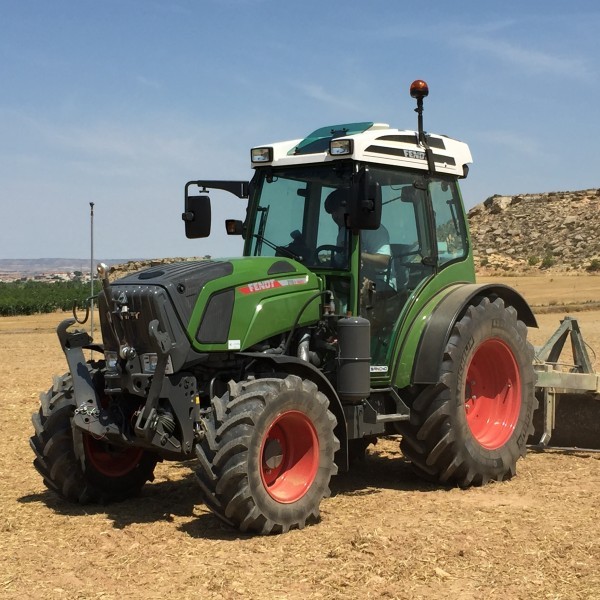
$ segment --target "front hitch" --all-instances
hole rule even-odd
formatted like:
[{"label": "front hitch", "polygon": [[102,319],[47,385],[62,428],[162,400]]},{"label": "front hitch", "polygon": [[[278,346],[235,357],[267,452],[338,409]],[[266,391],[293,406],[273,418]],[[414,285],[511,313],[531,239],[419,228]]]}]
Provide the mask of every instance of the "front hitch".
[{"label": "front hitch", "polygon": [[169,353],[172,343],[168,333],[159,331],[159,321],[155,319],[149,323],[148,329],[151,342],[154,350],[158,356],[156,368],[154,373],[144,408],[138,416],[135,426],[135,432],[138,437],[142,437],[149,441],[154,437],[154,433],[158,424],[158,415],[157,411],[160,395],[164,380],[169,357]]},{"label": "front hitch", "polygon": [[101,406],[98,393],[91,375],[89,366],[85,359],[83,349],[101,350],[101,346],[96,346],[92,343],[92,339],[87,332],[80,330],[69,332],[68,328],[77,322],[75,318],[70,318],[61,322],[57,328],[57,333],[61,346],[66,357],[73,384],[73,391],[76,407],[72,422],[74,426],[97,437],[110,437],[114,441],[127,441],[118,427],[112,422],[108,414]]}]

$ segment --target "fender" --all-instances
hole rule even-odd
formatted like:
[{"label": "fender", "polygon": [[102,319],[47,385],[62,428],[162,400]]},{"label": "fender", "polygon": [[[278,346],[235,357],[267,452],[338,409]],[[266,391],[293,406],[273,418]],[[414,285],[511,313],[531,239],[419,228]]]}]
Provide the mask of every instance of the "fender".
[{"label": "fender", "polygon": [[434,384],[438,382],[439,376],[439,369],[443,359],[443,353],[455,323],[462,316],[469,305],[474,304],[475,297],[501,298],[507,306],[512,306],[517,312],[519,319],[529,327],[538,327],[537,322],[533,313],[524,297],[511,287],[501,284],[465,284],[456,287],[441,300],[429,317],[421,336],[418,346],[411,378],[413,384]]},{"label": "fender", "polygon": [[348,457],[347,428],[346,420],[340,399],[334,387],[321,371],[308,362],[292,356],[247,352],[243,352],[236,355],[255,359],[264,362],[270,362],[277,366],[278,370],[313,381],[321,392],[329,399],[331,411],[337,419],[337,424],[335,428],[335,433],[340,443],[340,448],[336,455],[336,463],[340,471],[347,471],[349,467]]}]

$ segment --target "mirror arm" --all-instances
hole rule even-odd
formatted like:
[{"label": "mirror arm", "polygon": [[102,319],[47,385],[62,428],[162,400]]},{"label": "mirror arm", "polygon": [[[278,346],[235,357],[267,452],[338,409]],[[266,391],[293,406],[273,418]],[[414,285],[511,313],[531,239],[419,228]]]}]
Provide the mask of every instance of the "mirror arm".
[{"label": "mirror arm", "polygon": [[186,184],[185,189],[186,197],[190,186],[195,185],[203,189],[201,190],[206,192],[206,189],[218,189],[226,191],[242,199],[245,199],[249,197],[249,181],[215,180],[196,180],[194,181],[190,181]]}]

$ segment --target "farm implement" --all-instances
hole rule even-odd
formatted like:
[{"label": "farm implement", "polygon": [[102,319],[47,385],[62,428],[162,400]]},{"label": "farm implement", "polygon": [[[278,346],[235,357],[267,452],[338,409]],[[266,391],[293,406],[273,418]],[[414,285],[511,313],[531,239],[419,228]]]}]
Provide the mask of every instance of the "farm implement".
[{"label": "farm implement", "polygon": [[[597,403],[600,392],[600,375],[594,371],[577,319],[567,316],[561,322],[557,330],[543,346],[536,349],[534,366],[537,376],[536,389],[540,398],[540,406],[535,424],[536,433],[534,446],[538,449],[555,448],[574,450],[586,449],[596,451],[600,450],[600,429],[597,423]],[[566,342],[570,341],[570,354],[561,361]],[[557,420],[557,412],[561,408],[561,416]],[[555,445],[549,445],[552,439]],[[553,437],[555,430],[557,435]]]},{"label": "farm implement", "polygon": [[[458,182],[467,176],[472,154],[465,143],[423,130],[423,102],[429,89],[420,79],[410,86],[418,117],[418,131],[399,130],[375,121],[321,127],[304,138],[251,148],[252,179],[248,181],[193,180],[186,184],[183,218],[188,239],[208,237],[211,227],[211,194],[229,192],[248,204],[245,221],[227,220],[227,233],[244,238],[243,257],[163,264],[109,282],[107,266],[99,266],[102,289],[97,298],[102,342],[97,343],[70,318],[59,325],[58,334],[69,368],[41,398],[41,408],[33,417],[35,465],[48,487],[73,502],[108,502],[132,497],[150,480],[158,460],[188,460],[196,471],[202,501],[220,518],[238,529],[264,534],[285,532],[316,521],[334,475],[349,468],[379,436],[400,435],[402,452],[417,473],[430,481],[465,487],[511,478],[533,432],[534,412],[542,399],[540,447],[549,446],[559,394],[573,391],[598,392],[598,384],[575,321],[566,319],[557,334],[536,354],[526,335],[537,322],[525,298],[507,285],[476,283],[471,244]],[[577,365],[565,372],[558,363],[560,349],[570,335]],[[99,360],[85,360],[88,348],[101,355]]]}]

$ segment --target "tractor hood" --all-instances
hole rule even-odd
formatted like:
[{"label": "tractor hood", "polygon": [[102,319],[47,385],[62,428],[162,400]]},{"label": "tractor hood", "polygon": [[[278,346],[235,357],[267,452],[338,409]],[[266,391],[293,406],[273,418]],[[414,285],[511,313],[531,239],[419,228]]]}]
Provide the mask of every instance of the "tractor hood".
[{"label": "tractor hood", "polygon": [[199,261],[189,261],[162,265],[137,272],[111,283],[112,297],[114,301],[120,296],[129,303],[129,310],[139,312],[138,320],[146,321],[144,314],[158,314],[150,307],[155,303],[172,305],[173,311],[159,311],[168,315],[166,319],[159,318],[162,328],[168,331],[178,329],[186,331],[188,343],[198,352],[244,350],[264,339],[289,330],[300,315],[299,325],[314,323],[320,314],[318,297],[300,314],[308,299],[321,289],[320,280],[301,264],[291,259],[274,257],[244,257],[239,258]]}]

